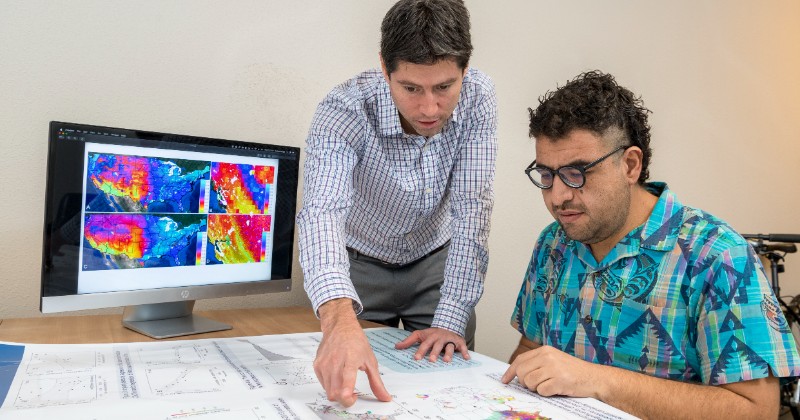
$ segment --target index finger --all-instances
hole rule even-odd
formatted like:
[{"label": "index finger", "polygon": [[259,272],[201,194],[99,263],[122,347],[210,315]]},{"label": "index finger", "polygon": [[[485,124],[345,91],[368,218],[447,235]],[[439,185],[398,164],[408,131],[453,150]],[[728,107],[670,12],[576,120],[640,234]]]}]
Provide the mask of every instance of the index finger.
[{"label": "index finger", "polygon": [[419,331],[414,331],[407,337],[401,341],[395,344],[395,348],[401,350],[408,348],[421,341],[422,341],[421,334]]},{"label": "index finger", "polygon": [[507,369],[500,379],[500,380],[503,384],[507,384],[516,377],[516,369],[514,364],[511,364]]}]

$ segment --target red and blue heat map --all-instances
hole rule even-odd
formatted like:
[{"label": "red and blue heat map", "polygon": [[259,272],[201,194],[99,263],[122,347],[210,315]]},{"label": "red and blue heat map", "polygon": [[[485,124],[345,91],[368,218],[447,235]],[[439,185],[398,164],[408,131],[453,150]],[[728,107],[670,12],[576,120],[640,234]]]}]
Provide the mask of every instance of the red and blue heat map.
[{"label": "red and blue heat map", "polygon": [[90,153],[88,157],[88,168],[89,186],[96,190],[89,191],[90,195],[99,195],[103,200],[87,202],[87,211],[139,212],[174,212],[178,213],[197,212],[199,207],[200,181],[208,178],[210,162],[189,160],[109,154]]},{"label": "red and blue heat map", "polygon": [[132,215],[123,214],[119,215],[89,215],[86,219],[84,236],[94,249],[108,255],[124,255],[131,259],[140,259],[150,250],[153,239],[146,233],[148,229],[146,219],[140,215]]},{"label": "red and blue heat map", "polygon": [[252,263],[265,261],[265,243],[267,234],[270,230],[271,216],[267,215],[228,215],[210,214],[208,218],[206,264]]},{"label": "red and blue heat map", "polygon": [[[89,153],[84,232],[83,270],[92,270],[182,266],[204,264],[240,264],[266,261],[272,219],[269,213],[269,193],[275,178],[275,167],[232,163],[97,153]],[[200,260],[204,250],[206,261]]]},{"label": "red and blue heat map", "polygon": [[123,214],[87,214],[85,218],[84,230],[85,248],[83,265],[85,270],[97,270],[131,268],[184,266],[196,264],[194,249],[196,245],[197,233],[206,231],[206,217],[191,214],[181,215]]},{"label": "red and blue heat map", "polygon": [[213,191],[209,208],[209,213],[246,214],[267,214],[269,210],[269,189],[274,180],[274,167],[244,164],[220,163],[211,164],[211,187]]}]

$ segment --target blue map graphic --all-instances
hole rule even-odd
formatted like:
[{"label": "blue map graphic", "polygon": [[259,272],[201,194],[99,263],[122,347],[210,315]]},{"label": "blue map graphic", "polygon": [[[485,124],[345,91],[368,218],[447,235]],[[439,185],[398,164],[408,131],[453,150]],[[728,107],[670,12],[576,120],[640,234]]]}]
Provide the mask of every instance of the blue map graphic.
[{"label": "blue map graphic", "polygon": [[120,214],[90,214],[86,216],[84,228],[84,244],[83,271],[118,269],[160,267],[191,266],[197,263],[197,234],[206,231],[207,223],[205,215],[180,215],[176,214],[164,215]]},{"label": "blue map graphic", "polygon": [[175,213],[197,213],[199,209],[199,199],[202,192],[202,181],[210,180],[210,162],[204,161],[95,153],[88,153],[87,200],[86,211],[97,212]]}]

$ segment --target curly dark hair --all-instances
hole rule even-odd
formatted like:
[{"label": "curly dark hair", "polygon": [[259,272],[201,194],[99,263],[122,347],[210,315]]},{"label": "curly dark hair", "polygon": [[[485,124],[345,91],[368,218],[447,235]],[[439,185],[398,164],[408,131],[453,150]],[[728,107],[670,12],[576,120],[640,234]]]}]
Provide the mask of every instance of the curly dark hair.
[{"label": "curly dark hair", "polygon": [[441,60],[452,58],[462,71],[467,67],[473,48],[471,42],[469,13],[462,0],[399,0],[386,14],[381,25],[381,39],[380,50],[387,72],[391,75],[396,69],[400,60],[416,64],[433,64]]},{"label": "curly dark hair", "polygon": [[563,138],[576,128],[588,130],[599,136],[613,133],[608,130],[622,130],[622,138],[617,139],[619,146],[629,145],[638,147],[643,151],[642,168],[638,181],[642,185],[649,177],[649,164],[652,154],[650,146],[650,127],[648,123],[648,114],[652,112],[644,107],[641,98],[636,96],[629,90],[617,84],[613,76],[596,70],[582,73],[565,85],[539,98],[539,106],[534,110],[529,107],[530,121],[530,136],[535,138],[541,136],[554,140]]}]

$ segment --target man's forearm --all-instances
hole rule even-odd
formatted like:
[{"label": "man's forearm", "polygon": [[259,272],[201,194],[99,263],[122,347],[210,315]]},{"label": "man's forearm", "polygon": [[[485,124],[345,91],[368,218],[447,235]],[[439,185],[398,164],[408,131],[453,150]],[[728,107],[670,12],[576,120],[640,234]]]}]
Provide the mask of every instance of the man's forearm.
[{"label": "man's forearm", "polygon": [[351,322],[358,325],[357,317],[353,307],[352,300],[347,298],[340,298],[331,300],[330,300],[322,304],[319,308],[320,323],[323,334],[325,334],[335,326],[343,323],[347,323]]},{"label": "man's forearm", "polygon": [[779,407],[779,397],[778,378],[771,377],[718,386],[699,385],[659,378],[615,367],[596,365],[597,369],[593,379],[596,391],[594,397],[622,410],[642,418],[682,418],[687,417],[708,419],[715,418],[727,419],[734,418],[777,418]]}]

